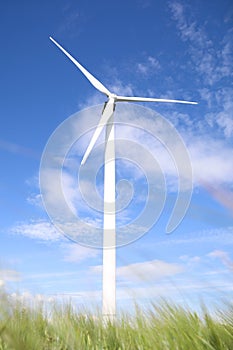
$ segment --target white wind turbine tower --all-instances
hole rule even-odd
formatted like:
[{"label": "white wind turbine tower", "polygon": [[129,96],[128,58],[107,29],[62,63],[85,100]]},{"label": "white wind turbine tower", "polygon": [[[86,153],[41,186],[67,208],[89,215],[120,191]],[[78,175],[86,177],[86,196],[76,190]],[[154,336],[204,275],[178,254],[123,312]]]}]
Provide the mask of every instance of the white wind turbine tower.
[{"label": "white wind turbine tower", "polygon": [[104,170],[104,210],[103,233],[103,269],[102,292],[102,312],[103,316],[107,316],[110,320],[113,320],[116,312],[116,224],[115,201],[115,153],[114,130],[114,113],[116,102],[163,102],[189,104],[197,104],[197,102],[153,98],[139,97],[133,97],[119,96],[111,92],[91,74],[74,58],[59,44],[50,36],[51,41],[73,62],[86,77],[95,88],[107,96],[108,99],[104,106],[100,120],[80,164],[84,165],[99,136],[104,127],[106,127],[105,136]]}]

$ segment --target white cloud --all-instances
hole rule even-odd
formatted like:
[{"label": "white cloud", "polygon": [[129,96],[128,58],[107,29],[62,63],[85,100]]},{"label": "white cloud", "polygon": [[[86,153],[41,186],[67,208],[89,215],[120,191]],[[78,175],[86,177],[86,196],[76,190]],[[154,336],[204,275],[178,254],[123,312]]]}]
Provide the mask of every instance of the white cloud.
[{"label": "white cloud", "polygon": [[39,180],[38,175],[36,175],[26,179],[25,183],[29,188],[31,192],[26,199],[29,204],[39,208],[45,209],[43,207],[42,198],[41,194],[37,192],[39,192]]},{"label": "white cloud", "polygon": [[[188,279],[179,281],[179,287],[176,282],[173,284],[168,281],[160,281],[154,285],[147,283],[142,286],[134,286],[134,288],[118,286],[116,293],[117,302],[119,302],[118,306],[120,310],[121,303],[125,300],[129,302],[128,306],[135,306],[135,302],[138,304],[153,300],[154,301],[157,297],[161,302],[161,299],[168,298],[177,302],[180,300],[183,302],[185,297],[186,302],[193,300],[194,296],[205,300],[205,295],[209,296],[213,289],[216,297],[216,289],[221,292],[220,296],[222,297],[222,292],[232,292],[233,289],[231,281],[221,280],[215,280],[212,284],[205,280],[201,281],[191,277]],[[23,302],[32,306],[42,302],[42,303],[59,302],[61,301],[70,303],[71,299],[77,305],[87,306],[86,310],[90,311],[93,307],[96,312],[96,303],[101,303],[102,294],[102,290],[90,289],[92,290],[80,290],[76,292],[69,291],[65,291],[61,293],[45,295],[46,294],[33,294],[29,291],[25,291],[21,293],[13,293],[9,296],[14,300],[18,300]]]},{"label": "white cloud", "polygon": [[136,68],[138,72],[146,77],[147,76],[155,74],[161,67],[160,63],[159,62],[155,57],[149,56],[142,62],[137,63]]},{"label": "white cloud", "polygon": [[[233,120],[232,116],[233,102],[233,89],[230,87],[224,86],[216,90],[211,90],[204,88],[199,91],[202,97],[207,103],[209,110],[206,114],[204,120],[198,124],[202,127],[202,133],[208,127],[203,123],[207,123],[210,128],[214,129],[216,134],[220,135],[224,139],[230,140],[233,134]],[[207,129],[205,132],[207,133]]]},{"label": "white cloud", "polygon": [[137,5],[140,9],[144,9],[150,7],[151,5],[151,0],[137,0]]},{"label": "white cloud", "polygon": [[225,34],[222,39],[213,41],[209,36],[206,29],[207,23],[201,25],[200,27],[194,19],[191,11],[187,4],[185,5],[178,1],[170,1],[169,5],[173,19],[175,20],[180,38],[188,44],[188,52],[192,63],[192,67],[196,70],[197,75],[202,87],[199,91],[201,97],[206,103],[211,112],[206,113],[205,117],[197,123],[202,129],[205,122],[211,127],[219,128],[222,132],[224,137],[229,138],[233,135],[232,109],[233,105],[233,91],[231,85],[233,74],[233,53],[232,28],[226,29]]},{"label": "white cloud", "polygon": [[191,244],[195,243],[204,244],[204,243],[211,244],[209,243],[219,244],[223,242],[230,245],[233,244],[233,226],[228,226],[230,227],[224,227],[216,229],[212,229],[199,231],[195,231],[188,234],[182,235],[181,237],[177,238],[174,236],[164,240],[157,243],[156,242],[153,244],[163,245],[163,244],[167,245],[186,244]]},{"label": "white cloud", "polygon": [[203,185],[206,191],[207,190],[211,195],[211,196],[226,208],[227,208],[232,215],[233,212],[233,192],[231,187],[227,186],[224,184],[220,186],[204,182]]},{"label": "white cloud", "polygon": [[26,290],[21,293],[13,293],[9,294],[9,299],[10,297],[13,302],[22,302],[23,305],[27,305],[31,307],[37,307],[42,304],[44,306],[45,306],[44,303],[53,303],[57,300],[52,296],[43,294],[32,294],[30,291]]},{"label": "white cloud", "polygon": [[[209,108],[213,107],[214,101],[214,97],[211,89],[207,88],[208,87],[204,87],[200,89],[199,88],[199,93],[201,97],[202,101],[203,100],[207,103],[208,107]],[[212,126],[213,126],[213,124],[209,125]]]},{"label": "white cloud", "polygon": [[189,40],[199,46],[204,46],[205,43],[207,48],[210,43],[209,40],[208,41],[204,32],[203,32],[201,28],[198,28],[196,23],[192,18],[192,16],[191,16],[186,13],[187,9],[187,7],[180,2],[176,1],[170,1],[169,3],[169,7],[171,11],[174,20],[176,21],[177,25],[181,38],[185,41]]},{"label": "white cloud", "polygon": [[[61,243],[66,242],[68,237],[74,241],[88,247],[93,247],[102,248],[102,231],[99,227],[98,219],[93,219],[86,217],[82,220],[86,221],[73,221],[65,220],[67,217],[61,218],[60,222],[56,222],[56,227],[51,223],[47,221],[43,220],[32,220],[29,222],[24,222],[16,224],[8,229],[9,234],[17,234],[34,239],[40,240],[46,242],[55,242],[57,241]],[[91,252],[83,248],[82,255],[84,256],[86,252]],[[59,226],[59,230],[55,228]]]},{"label": "white cloud", "polygon": [[110,86],[110,91],[114,92],[116,94],[123,96],[132,96],[134,95],[132,86],[129,84],[124,84],[121,80],[117,79],[115,79],[115,80]]},{"label": "white cloud", "polygon": [[180,260],[185,262],[187,264],[192,265],[200,262],[201,261],[201,257],[199,256],[193,256],[191,257],[187,255],[183,255],[179,257]]},{"label": "white cloud", "polygon": [[219,94],[220,95],[219,99],[220,101],[219,102],[222,106],[221,111],[215,114],[217,115],[213,115],[213,117],[216,121],[220,128],[222,128],[225,136],[227,138],[233,137],[233,89],[228,89],[226,90],[222,89]]},{"label": "white cloud", "polygon": [[217,257],[223,259],[229,259],[229,254],[225,251],[219,250],[215,250],[208,254],[209,257]]},{"label": "white cloud", "polygon": [[[54,139],[51,143],[53,148],[48,154],[48,159],[46,159],[46,153],[44,154],[46,166],[41,168],[41,177],[42,191],[50,217],[57,219],[65,229],[64,222],[65,220],[69,225],[69,234],[78,236],[86,234],[87,230],[91,231],[91,236],[92,243],[96,228],[101,230],[103,204],[102,199],[97,192],[96,177],[103,161],[103,150],[93,150],[92,155],[92,159],[88,160],[84,167],[80,167],[78,159],[75,164],[71,153],[71,159],[64,163],[62,158],[67,156],[67,147],[69,150],[69,141],[73,146],[73,141],[79,137],[74,131],[85,124],[83,120],[89,117],[90,110],[86,115],[79,115],[76,125],[74,120],[67,121],[68,126],[66,132],[62,132],[62,128],[65,124],[58,131],[58,135],[64,137],[66,135],[65,139],[55,140],[57,136],[53,134]],[[185,191],[192,186],[190,178],[191,172],[190,162],[184,146],[175,129],[167,122],[163,119],[155,118],[151,114],[151,110],[145,109],[146,115],[142,116],[142,107],[138,107],[126,104],[123,108],[117,108],[117,113],[116,118],[120,122],[118,138],[120,139],[116,146],[118,152],[117,157],[125,159],[129,165],[127,169],[129,171],[128,175],[133,179],[139,180],[144,172],[151,186],[158,188],[165,187],[164,176],[166,172],[170,181],[169,189],[177,187],[177,167],[179,170],[179,176],[183,181],[179,191]],[[85,227],[84,223],[78,219],[85,217],[90,219],[91,215],[95,215],[94,227]],[[173,153],[175,159],[180,165],[176,167],[169,152]],[[136,166],[136,170],[131,166],[133,161]],[[89,122],[94,124],[93,119],[88,118]],[[184,184],[189,180],[189,184],[184,188]],[[139,226],[145,226],[145,222],[141,222]],[[78,183],[78,174],[82,181]],[[161,171],[158,165],[158,162],[163,170]],[[116,129],[116,135],[118,132],[118,125]],[[54,157],[50,156],[54,151]],[[126,212],[123,218],[127,217]],[[133,111],[137,111],[135,116]],[[147,132],[148,128],[151,134]],[[87,126],[87,130],[91,125]],[[152,136],[154,132],[156,136]],[[65,165],[65,169],[61,168]],[[131,199],[129,192],[129,200]],[[74,220],[77,225],[74,225]],[[149,113],[149,120],[147,117]],[[85,197],[83,201],[83,194]]]},{"label": "white cloud", "polygon": [[154,57],[150,56],[148,56],[148,61],[151,65],[151,67],[156,68],[160,68],[160,64],[158,60]]},{"label": "white cloud", "polygon": [[[128,172],[128,176],[137,181],[141,180],[145,174],[148,181],[155,184],[160,190],[164,185],[164,191],[177,192],[178,188],[178,179],[182,179],[182,186],[180,192],[192,189],[192,169],[194,176],[194,185],[212,184],[217,185],[224,183],[230,186],[233,184],[233,164],[231,160],[233,156],[232,148],[222,140],[216,139],[203,133],[201,136],[197,136],[192,129],[195,124],[185,113],[178,117],[176,112],[173,119],[180,119],[190,126],[187,130],[182,129],[183,136],[187,144],[187,148],[183,143],[182,139],[178,135],[176,129],[155,115],[151,110],[145,109],[145,115],[142,108],[127,104],[116,109],[116,136],[117,157],[124,160],[124,172]],[[78,122],[72,121],[66,133],[66,139],[59,142],[59,150],[61,154],[57,154],[58,163],[52,163],[50,167],[43,169],[44,175],[43,183],[44,187],[42,192],[46,197],[47,208],[52,209],[52,217],[66,220],[69,234],[75,239],[84,239],[84,233],[88,234],[82,244],[88,244],[101,239],[101,232],[95,235],[96,229],[101,231],[102,223],[102,198],[98,194],[98,190],[103,184],[96,183],[96,176],[103,162],[103,150],[99,148],[93,151],[91,157],[84,167],[80,167],[80,160],[68,157],[66,169],[62,173],[62,188],[61,182],[62,152],[66,155],[67,139],[72,141],[76,138],[74,130],[78,130],[78,125],[83,130],[87,116],[90,124],[87,128],[95,124],[88,114],[79,115]],[[131,217],[131,213],[124,212],[121,223],[125,224],[125,218]],[[127,193],[131,204],[131,188],[128,188]],[[166,178],[166,188],[163,181],[164,174]],[[78,183],[78,173],[82,181]],[[139,226],[146,226],[142,221]],[[64,222],[60,223],[65,230]],[[81,191],[78,187],[82,184]],[[190,155],[189,159],[186,148]],[[89,226],[84,224],[88,221]],[[60,133],[64,135],[61,128]]]},{"label": "white cloud", "polygon": [[74,244],[69,243],[65,244],[65,243],[61,245],[61,249],[63,250],[64,258],[65,261],[70,262],[79,262],[84,260],[98,257],[100,255],[101,251],[96,249],[84,247],[77,244],[72,243]]},{"label": "white cloud", "polygon": [[62,19],[58,28],[58,32],[63,37],[63,33],[66,33],[66,35],[72,38],[75,38],[80,35],[81,30],[82,32],[82,27],[83,23],[87,20],[83,13],[79,10],[77,10],[76,6],[73,6],[72,3],[66,2],[62,8],[61,7],[62,13]]},{"label": "white cloud", "polygon": [[154,286],[149,285],[140,287],[129,288],[129,287],[124,288],[122,287],[117,289],[117,300],[128,300],[134,303],[139,303],[146,300],[150,302],[155,300],[155,298],[159,298],[159,301],[164,300],[164,298],[169,298],[169,300],[173,300],[177,303],[180,299],[184,303],[184,299],[187,301],[192,301],[194,297],[198,296],[198,300],[202,300],[205,299],[205,295],[209,294],[210,290],[213,290],[213,286],[216,286],[216,288],[226,291],[233,291],[232,283],[226,282],[217,283],[213,285],[203,282],[195,280],[190,279],[183,282],[178,284],[180,285],[164,282],[160,282]]},{"label": "white cloud", "polygon": [[97,274],[102,273],[102,265],[93,265],[95,266],[90,266],[89,271],[90,269],[90,273],[92,273]]},{"label": "white cloud", "polygon": [[232,148],[223,141],[213,138],[207,135],[203,135],[200,137],[196,137],[189,134],[188,148],[190,152],[193,171],[196,184],[203,182],[209,183],[222,184],[233,184],[233,163],[231,160],[233,157],[233,152]]},{"label": "white cloud", "polygon": [[35,175],[31,177],[27,179],[26,178],[25,184],[31,188],[37,188],[38,190],[39,186],[39,180],[38,175]]},{"label": "white cloud", "polygon": [[86,100],[78,104],[78,107],[81,111],[81,109],[90,108],[91,106],[95,106],[101,104],[103,104],[106,99],[101,93],[97,91],[98,92],[93,92]]},{"label": "white cloud", "polygon": [[43,205],[42,201],[42,197],[40,193],[33,193],[29,195],[26,199],[28,203],[32,205],[40,208],[44,208]]},{"label": "white cloud", "polygon": [[190,13],[190,10],[187,5],[183,5],[181,2],[175,1],[170,1],[169,5],[173,18],[176,22],[181,39],[189,44],[189,53],[192,60],[193,66],[201,76],[203,80],[207,85],[211,86],[224,77],[228,77],[233,74],[231,66],[232,60],[231,56],[232,50],[231,41],[229,33],[223,38],[222,42],[218,42],[222,47],[220,50],[208,36],[205,29],[205,26],[199,26]]},{"label": "white cloud", "polygon": [[[170,277],[178,274],[184,272],[184,266],[180,264],[174,263],[169,263],[164,261],[158,260],[154,260],[150,261],[146,261],[132,264],[120,267],[117,267],[117,278],[123,279],[128,281],[137,282],[156,281],[165,277]],[[90,271],[94,273],[98,273],[102,272],[102,265],[99,265],[90,267]]]},{"label": "white cloud", "polygon": [[[77,243],[70,243],[67,238],[58,231],[52,223],[42,220],[36,220],[28,222],[30,223],[25,222],[17,224],[9,229],[10,234],[17,234],[34,239],[47,242],[49,241],[53,242],[57,241],[61,244],[59,246],[62,253],[64,261],[71,262],[79,262],[91,258],[95,258],[99,256],[100,250],[88,247],[81,246]],[[91,241],[91,237],[89,242],[87,238],[87,245],[92,246]],[[82,225],[80,224],[79,229],[82,233]],[[78,232],[77,235],[73,237],[78,240]],[[90,229],[91,233],[93,231],[94,236],[95,230]],[[74,224],[74,233],[76,228]],[[0,280],[1,278],[1,269],[0,271]],[[83,230],[87,229],[84,226]],[[72,228],[69,229],[72,231]]]},{"label": "white cloud", "polygon": [[48,280],[59,278],[57,279],[65,278],[65,277],[69,278],[72,276],[77,275],[77,272],[74,272],[66,271],[64,272],[50,272],[40,273],[24,275],[24,280],[29,280],[36,279],[34,280],[43,279],[41,280],[50,279]]},{"label": "white cloud", "polygon": [[134,281],[155,281],[160,279],[164,277],[170,277],[178,274],[184,272],[184,266],[180,264],[173,263],[169,263],[164,261],[157,260],[148,261],[139,263],[131,264],[127,266],[117,267],[117,276],[124,279]]},{"label": "white cloud", "polygon": [[19,272],[15,270],[9,269],[0,269],[0,287],[4,286],[8,283],[6,282],[17,282],[21,280],[21,278]]},{"label": "white cloud", "polygon": [[[225,138],[229,138],[233,135],[232,107],[233,109],[232,90],[223,88],[213,88],[215,83],[219,83],[224,79],[230,79],[232,75],[232,30],[228,30],[222,39],[217,43],[207,34],[206,23],[199,25],[195,19],[193,12],[189,12],[190,6],[179,1],[170,1],[169,6],[172,16],[176,24],[180,38],[185,43],[191,62],[192,67],[196,70],[200,85],[199,92],[207,107],[213,109],[198,120],[184,113],[173,113],[172,120],[177,127],[186,124],[180,128],[187,143],[190,154],[194,177],[194,185],[212,184],[219,186],[223,183],[230,187],[233,183],[232,147],[212,136],[213,134],[208,135],[210,129],[217,127]],[[177,168],[166,149],[156,143],[151,142],[151,138],[140,134],[138,130],[128,131],[121,127],[121,137],[125,137],[129,140],[134,140],[136,144],[142,145],[151,151],[160,165],[167,181],[167,189],[172,192],[177,191],[178,183]],[[77,183],[66,173],[63,178],[64,191],[68,203],[72,211],[82,213],[86,208],[80,204],[80,197],[77,192]],[[158,171],[151,162],[135,149],[131,147],[128,151],[128,159],[136,159],[139,165],[143,164],[143,169],[147,173],[152,174],[156,180]],[[131,84],[126,85],[117,78],[117,69],[111,69],[111,82],[110,89],[119,94],[133,95],[133,88]],[[160,68],[160,63],[154,56],[148,55],[136,65],[138,70],[145,75],[150,74]],[[89,178],[82,184],[86,194],[87,206],[91,203],[99,208],[102,198],[97,199]],[[54,176],[51,172],[47,182],[52,188],[50,199],[53,205],[59,207],[61,198],[56,193],[57,183],[53,183]],[[179,149],[174,142],[167,143],[171,135],[161,129],[161,139],[179,154]],[[86,104],[102,103],[103,96],[95,92]],[[89,118],[80,118],[79,125],[75,126],[75,130],[82,129],[86,123],[93,127],[94,123],[88,122]],[[181,167],[179,178],[187,178],[185,162],[180,159]],[[155,130],[158,125],[149,120],[147,126],[145,120],[143,126],[149,130]],[[129,166],[128,169],[135,178],[138,176],[139,172]],[[125,149],[118,149],[120,157],[126,153]],[[191,182],[186,181],[187,185],[183,190],[191,187]],[[94,117],[98,123],[99,118]],[[77,211],[77,202],[79,207]]]},{"label": "white cloud", "polygon": [[220,250],[215,250],[213,251],[206,256],[208,256],[212,258],[219,258],[224,265],[230,270],[233,271],[233,261],[230,259],[229,254],[228,252]]},{"label": "white cloud", "polygon": [[[220,138],[213,137],[213,134],[207,135],[209,129],[204,130],[201,134],[197,132],[194,120],[190,120],[188,115],[175,113],[172,119],[179,124],[179,119],[185,124],[185,128],[181,128],[181,133],[189,153],[194,176],[194,185],[199,185],[201,180],[211,183],[223,184],[233,184],[233,162],[230,160],[233,159],[233,154],[232,147]],[[165,174],[170,176],[171,183],[175,184],[177,177],[177,169],[167,149],[162,146],[154,136],[149,135],[146,131],[143,133],[133,128],[132,129],[119,125],[119,136],[126,139],[141,145],[152,152]],[[173,144],[172,149],[176,151],[176,140],[173,134],[166,129],[163,130],[156,121],[149,120],[150,125],[146,126],[146,122],[142,124],[145,130],[152,131],[157,128],[157,134],[169,149],[171,144]],[[134,147],[127,151],[129,160],[136,160],[137,164],[141,164],[146,173],[151,172],[155,175],[156,171],[155,165],[151,161],[147,162],[147,158],[145,158],[145,152],[140,152]],[[117,148],[121,156],[125,155],[125,150]],[[181,174],[185,176],[185,164],[183,164],[184,168],[181,170]],[[177,149],[176,154],[183,154]],[[228,133],[230,129],[230,124],[228,124]],[[169,188],[174,190],[174,185]]]},{"label": "white cloud", "polygon": [[28,223],[26,222],[19,223],[9,229],[10,234],[18,234],[34,239],[36,239],[44,241],[57,241],[63,239],[63,238],[62,234],[55,229],[54,225],[53,225],[47,221],[41,220],[35,220]]},{"label": "white cloud", "polygon": [[0,139],[0,149],[1,149],[10,153],[15,154],[22,156],[30,157],[38,159],[40,158],[40,154],[38,153],[34,150],[12,142],[10,141],[6,141],[2,139]]}]

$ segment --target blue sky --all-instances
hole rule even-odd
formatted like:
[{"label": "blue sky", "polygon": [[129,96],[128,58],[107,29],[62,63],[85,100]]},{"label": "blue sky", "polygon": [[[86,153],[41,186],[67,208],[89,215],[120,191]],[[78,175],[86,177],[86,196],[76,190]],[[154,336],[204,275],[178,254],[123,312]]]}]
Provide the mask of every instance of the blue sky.
[{"label": "blue sky", "polygon": [[[1,166],[0,282],[12,295],[49,300],[54,297],[71,296],[77,304],[101,303],[101,250],[89,248],[73,243],[58,232],[51,223],[41,201],[39,185],[39,171],[42,152],[50,136],[63,121],[75,114],[81,125],[82,117],[78,112],[84,109],[104,103],[105,97],[95,90],[76,68],[53,44],[49,39],[50,34],[112,91],[119,94],[195,100],[200,103],[196,106],[155,104],[145,105],[174,125],[184,141],[189,154],[193,173],[193,193],[190,206],[181,224],[170,235],[166,235],[166,226],[177,196],[177,176],[165,148],[161,151],[160,145],[151,143],[150,138],[132,128],[118,129],[129,141],[146,147],[155,154],[167,181],[167,199],[161,216],[152,229],[140,239],[117,250],[117,300],[119,308],[128,306],[135,301],[143,303],[163,297],[194,306],[197,301],[203,300],[210,305],[217,304],[222,297],[230,301],[232,293],[233,247],[233,115],[233,88],[232,84],[233,66],[233,6],[230,0],[206,2],[200,1],[135,1],[122,2],[65,1],[35,3],[27,1],[1,4],[1,58],[0,109],[1,121],[0,146]],[[135,183],[135,194],[129,208],[121,219],[129,222],[143,204],[139,199],[146,193],[145,180],[132,165],[119,161],[117,175],[119,179],[126,178]],[[68,198],[79,209],[81,204],[76,193],[76,181],[63,175]],[[86,140],[70,153],[73,160],[70,170],[74,173],[78,168]],[[90,212],[85,219],[101,222],[101,215]],[[97,186],[101,194],[101,169],[97,178]],[[121,116],[125,107],[119,104],[117,118]],[[123,200],[128,192],[122,186]],[[145,164],[144,171],[152,170]],[[77,159],[73,156],[78,149]]]}]

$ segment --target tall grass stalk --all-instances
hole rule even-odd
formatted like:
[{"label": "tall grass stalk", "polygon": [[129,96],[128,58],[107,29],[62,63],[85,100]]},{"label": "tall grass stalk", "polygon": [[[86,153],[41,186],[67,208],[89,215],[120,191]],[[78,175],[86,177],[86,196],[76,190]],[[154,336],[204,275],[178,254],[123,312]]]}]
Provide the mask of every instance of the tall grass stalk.
[{"label": "tall grass stalk", "polygon": [[19,301],[11,301],[6,294],[1,294],[0,319],[0,350],[41,350],[80,350],[90,349],[97,350],[142,350],[146,349],[157,350],[197,350],[201,349],[210,350],[233,350],[233,306],[229,305],[215,317],[211,316],[204,307],[202,315],[184,308],[164,302],[158,305],[154,304],[146,311],[136,307],[135,315],[123,314],[117,318],[115,322],[103,321],[99,312],[94,316],[86,310],[80,311],[75,310],[71,304],[61,305],[55,303],[47,309],[43,304],[31,306]]}]

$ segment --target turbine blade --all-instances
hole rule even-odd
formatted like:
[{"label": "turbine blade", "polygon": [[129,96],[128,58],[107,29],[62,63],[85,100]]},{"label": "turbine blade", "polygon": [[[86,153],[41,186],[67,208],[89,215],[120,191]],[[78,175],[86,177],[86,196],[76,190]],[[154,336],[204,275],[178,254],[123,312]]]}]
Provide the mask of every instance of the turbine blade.
[{"label": "turbine blade", "polygon": [[155,98],[137,97],[131,97],[121,96],[117,96],[116,99],[116,101],[123,102],[127,101],[130,102],[134,101],[137,102],[158,102],[171,103],[175,103],[192,104],[199,104],[196,102],[180,100],[161,99]]},{"label": "turbine blade", "polygon": [[49,37],[52,42],[71,60],[80,70],[86,77],[95,88],[101,92],[108,96],[111,94],[109,90],[99,81],[90,73],[74,58],[58,43],[51,37]]},{"label": "turbine blade", "polygon": [[105,106],[104,110],[103,110],[101,118],[97,127],[88,146],[86,151],[81,162],[81,165],[84,165],[95,144],[101,132],[111,116],[112,116],[114,109],[114,103],[112,102],[108,102]]}]

